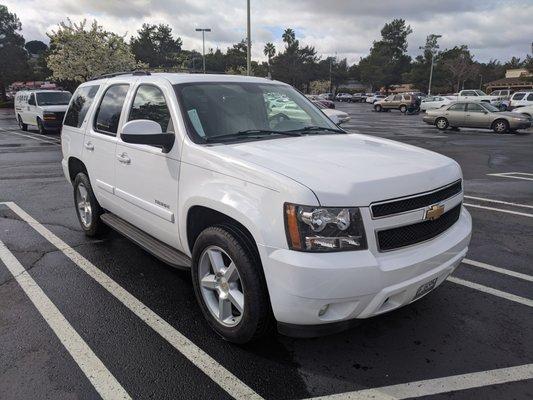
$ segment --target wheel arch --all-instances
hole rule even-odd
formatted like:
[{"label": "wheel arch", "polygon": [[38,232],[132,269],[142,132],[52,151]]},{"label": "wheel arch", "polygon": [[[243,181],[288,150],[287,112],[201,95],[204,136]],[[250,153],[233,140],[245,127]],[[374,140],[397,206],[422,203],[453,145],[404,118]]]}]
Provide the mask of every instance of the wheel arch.
[{"label": "wheel arch", "polygon": [[73,182],[77,174],[81,172],[85,173],[89,178],[89,175],[86,167],[84,163],[79,158],[73,157],[69,157],[68,162],[68,170],[71,183],[72,182]]},{"label": "wheel arch", "polygon": [[501,117],[494,120],[491,125],[491,129],[494,129],[495,125],[499,122],[502,121],[506,123],[508,128],[510,127],[510,123],[505,118],[501,118]]}]

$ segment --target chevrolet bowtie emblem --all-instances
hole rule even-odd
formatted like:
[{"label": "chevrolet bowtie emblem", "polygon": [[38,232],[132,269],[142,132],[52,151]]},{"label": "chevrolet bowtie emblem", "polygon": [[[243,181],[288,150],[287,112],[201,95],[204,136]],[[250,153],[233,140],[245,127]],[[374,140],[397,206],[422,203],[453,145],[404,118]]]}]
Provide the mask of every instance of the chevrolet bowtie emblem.
[{"label": "chevrolet bowtie emblem", "polygon": [[432,205],[432,206],[428,208],[425,215],[425,219],[428,220],[435,220],[439,218],[444,212],[444,206],[442,205]]}]

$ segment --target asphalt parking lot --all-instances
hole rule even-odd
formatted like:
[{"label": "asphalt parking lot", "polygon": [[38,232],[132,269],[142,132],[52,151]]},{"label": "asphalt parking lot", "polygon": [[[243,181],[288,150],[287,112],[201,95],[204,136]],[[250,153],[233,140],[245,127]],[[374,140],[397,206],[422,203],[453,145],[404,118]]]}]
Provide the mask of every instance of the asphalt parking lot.
[{"label": "asphalt parking lot", "polygon": [[353,119],[344,128],[424,147],[454,158],[462,166],[465,182],[465,203],[473,217],[474,231],[468,257],[449,280],[432,294],[398,311],[361,322],[356,328],[336,335],[306,340],[277,336],[252,345],[236,346],[224,342],[210,330],[196,304],[189,274],[169,268],[121,236],[111,231],[104,240],[89,240],[82,233],[75,215],[71,187],[62,176],[59,135],[19,131],[11,112],[0,110],[0,399],[75,399],[116,398],[151,399],[303,399],[320,397],[326,399],[533,399],[533,131],[502,135],[480,130],[440,131],[422,122],[422,116],[372,112],[369,104],[338,104],[337,108],[349,113]]}]

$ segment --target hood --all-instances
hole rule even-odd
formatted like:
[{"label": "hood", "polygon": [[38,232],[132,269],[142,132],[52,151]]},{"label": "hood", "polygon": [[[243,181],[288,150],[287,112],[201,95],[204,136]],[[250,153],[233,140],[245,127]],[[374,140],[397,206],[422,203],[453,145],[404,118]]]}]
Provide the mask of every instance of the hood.
[{"label": "hood", "polygon": [[520,113],[508,111],[504,111],[506,112],[498,112],[497,115],[498,116],[510,117],[515,118],[522,118],[527,120],[528,119],[527,117],[520,114]]},{"label": "hood", "polygon": [[461,177],[461,170],[457,163],[451,159],[433,152],[412,146],[388,140],[356,134],[344,135],[320,135],[285,138],[216,146],[213,150],[226,156],[233,157],[268,169],[297,181],[313,191],[322,205],[331,206],[367,206],[373,202],[424,192],[451,183]]},{"label": "hood", "polygon": [[40,107],[43,111],[56,112],[66,112],[68,105],[43,105],[45,106],[40,106]]}]

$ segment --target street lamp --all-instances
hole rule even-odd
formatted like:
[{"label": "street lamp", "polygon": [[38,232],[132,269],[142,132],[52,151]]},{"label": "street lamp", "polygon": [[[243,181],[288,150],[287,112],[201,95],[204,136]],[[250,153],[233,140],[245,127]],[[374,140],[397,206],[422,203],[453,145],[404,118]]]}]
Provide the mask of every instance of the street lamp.
[{"label": "street lamp", "polygon": [[[435,52],[432,50],[430,50],[431,54],[431,63],[429,80],[428,89],[428,96],[431,95],[431,89],[432,79],[434,64],[434,60]],[[431,37],[437,39],[441,37],[442,37],[442,35],[438,35],[432,34]],[[426,47],[422,46],[420,46],[419,49],[423,49],[426,50]],[[438,45],[435,47],[438,48]]]},{"label": "street lamp", "polygon": [[195,31],[200,32],[201,30],[202,34],[202,38],[203,44],[202,50],[203,64],[203,71],[204,75],[206,73],[205,56],[205,32],[211,32],[211,29],[209,28],[196,28]]},{"label": "street lamp", "polygon": [[250,76],[251,74],[251,28],[250,7],[250,0],[247,0],[247,75]]}]

